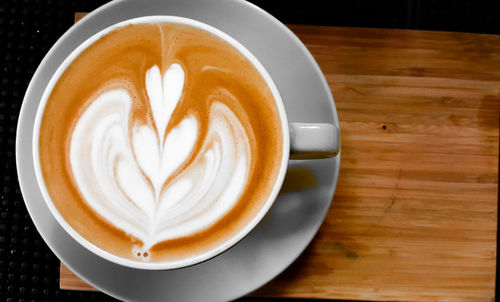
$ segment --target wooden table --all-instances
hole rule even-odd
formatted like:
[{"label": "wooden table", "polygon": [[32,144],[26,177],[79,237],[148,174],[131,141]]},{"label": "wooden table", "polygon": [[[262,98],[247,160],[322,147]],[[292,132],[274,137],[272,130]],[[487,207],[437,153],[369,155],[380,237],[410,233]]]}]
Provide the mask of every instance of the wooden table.
[{"label": "wooden table", "polygon": [[[500,36],[458,33],[400,30],[346,28],[290,25],[291,30],[303,41],[320,65],[330,85],[338,111],[342,136],[342,151],[340,175],[332,206],[317,236],[298,260],[282,274],[265,286],[252,294],[253,296],[412,301],[447,300],[494,301],[497,225],[500,89]],[[61,288],[89,289],[63,266],[61,273]]]}]

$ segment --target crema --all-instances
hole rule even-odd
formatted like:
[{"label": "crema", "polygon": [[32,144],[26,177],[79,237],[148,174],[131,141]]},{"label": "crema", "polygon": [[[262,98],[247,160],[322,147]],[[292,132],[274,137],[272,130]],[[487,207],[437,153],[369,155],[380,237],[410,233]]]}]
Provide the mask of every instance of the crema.
[{"label": "crema", "polygon": [[92,244],[115,255],[133,260],[157,262],[190,258],[215,248],[239,233],[264,205],[276,181],[281,164],[283,141],[279,112],[272,94],[264,79],[250,61],[234,47],[217,36],[192,26],[170,23],[128,25],[114,30],[93,43],[74,59],[58,80],[51,93],[43,113],[40,130],[39,147],[41,171],[49,194],[57,209],[71,227]]}]

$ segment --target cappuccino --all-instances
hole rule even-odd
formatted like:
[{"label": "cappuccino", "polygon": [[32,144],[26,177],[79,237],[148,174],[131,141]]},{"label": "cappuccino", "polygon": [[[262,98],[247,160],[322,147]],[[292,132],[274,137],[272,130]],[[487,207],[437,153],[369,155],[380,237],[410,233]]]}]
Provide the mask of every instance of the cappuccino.
[{"label": "cappuccino", "polygon": [[189,25],[172,23],[147,23],[128,25],[112,30],[81,52],[64,71],[53,88],[43,111],[39,134],[39,157],[42,176],[50,198],[65,221],[86,240],[103,250],[120,257],[142,262],[160,262],[187,259],[213,250],[237,235],[259,213],[273,190],[282,164],[283,150],[283,136],[279,111],[272,93],[265,80],[251,62],[235,47],[211,33]]}]

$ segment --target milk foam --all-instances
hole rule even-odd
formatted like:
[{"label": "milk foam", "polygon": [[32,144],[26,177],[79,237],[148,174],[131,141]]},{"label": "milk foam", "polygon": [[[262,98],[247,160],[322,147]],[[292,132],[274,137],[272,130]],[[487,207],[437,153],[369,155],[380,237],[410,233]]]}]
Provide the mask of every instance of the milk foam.
[{"label": "milk foam", "polygon": [[[100,94],[83,113],[77,123],[71,137],[70,152],[70,163],[74,179],[80,192],[88,205],[106,221],[143,242],[143,246],[132,250],[135,256],[140,249],[142,255],[157,243],[193,234],[211,226],[231,210],[239,199],[249,178],[250,144],[246,131],[234,113],[224,103],[214,102],[210,108],[208,132],[197,153],[193,149],[200,137],[200,124],[195,115],[187,116],[167,133],[165,131],[182,95],[185,73],[180,65],[172,64],[162,77],[158,67],[154,66],[148,70],[145,76],[146,89],[154,125],[137,125],[130,120],[132,98],[125,89],[113,89]],[[186,166],[186,160],[192,157],[190,164]]]}]

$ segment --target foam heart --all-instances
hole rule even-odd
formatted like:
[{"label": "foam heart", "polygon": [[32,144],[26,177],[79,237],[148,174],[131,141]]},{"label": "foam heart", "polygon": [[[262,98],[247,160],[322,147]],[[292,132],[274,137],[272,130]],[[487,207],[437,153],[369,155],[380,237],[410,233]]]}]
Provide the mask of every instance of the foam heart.
[{"label": "foam heart", "polygon": [[[194,115],[189,115],[167,133],[165,131],[182,95],[185,74],[180,65],[172,64],[162,77],[157,66],[150,67],[145,76],[147,94],[155,125],[138,125],[130,120],[132,101],[127,91],[121,89],[104,92],[89,106],[78,121],[72,134],[70,150],[70,162],[75,181],[86,203],[109,223],[143,242],[139,250],[146,251],[159,242],[192,234],[210,226],[221,218],[235,205],[244,189],[248,178],[250,153],[249,140],[241,123],[233,112],[224,104],[215,101],[210,108],[208,131],[197,154],[193,154],[193,148],[199,138],[199,122]],[[191,154],[195,157],[187,167],[184,163]],[[177,176],[167,182],[170,176],[178,170]]]}]

